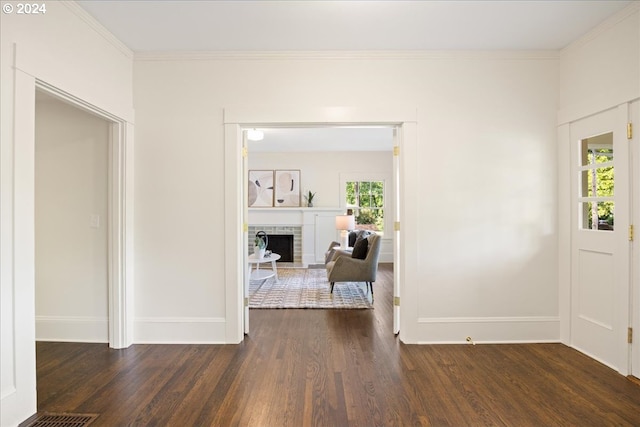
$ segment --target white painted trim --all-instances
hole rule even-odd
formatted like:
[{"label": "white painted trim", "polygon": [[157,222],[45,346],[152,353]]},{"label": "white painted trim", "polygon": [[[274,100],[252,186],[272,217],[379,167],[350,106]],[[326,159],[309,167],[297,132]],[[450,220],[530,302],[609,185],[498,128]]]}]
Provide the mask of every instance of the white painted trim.
[{"label": "white painted trim", "polygon": [[36,316],[36,341],[75,342],[104,343],[108,343],[108,338],[109,322],[107,317],[58,316]]},{"label": "white painted trim", "polygon": [[133,193],[134,186],[133,135],[133,126],[125,122],[117,122],[112,124],[110,145],[109,174],[109,312],[111,320],[109,326],[109,343],[112,348],[127,348],[133,343],[134,327],[133,322],[134,304],[133,295],[134,270],[133,209],[134,204]]},{"label": "white painted trim", "polygon": [[477,345],[500,344],[546,344],[550,343],[554,344],[562,342],[556,339],[550,340],[533,339],[531,340],[488,340],[474,341],[471,343],[464,341],[457,340],[445,341],[419,341],[414,344],[421,345],[457,345],[462,344]]},{"label": "white painted trim", "polygon": [[613,28],[626,19],[640,11],[640,2],[634,0],[631,4],[622,10],[608,18],[586,34],[574,41],[564,48],[560,50],[560,56],[566,55],[581,49],[587,44],[600,36],[605,32]]},{"label": "white painted trim", "polygon": [[133,59],[134,55],[133,51],[117,38],[91,15],[74,1],[59,1],[84,22],[96,33],[103,37],[108,42],[127,57],[129,59]]},{"label": "white painted trim", "polygon": [[[367,113],[363,113],[363,109],[351,106],[313,107],[285,106],[270,106],[266,107],[248,107],[225,109],[224,114],[224,123],[242,125],[246,127],[314,127],[348,125],[393,125],[406,122],[417,123],[417,109],[404,107],[391,108],[385,107],[366,107]],[[251,119],[251,122],[246,122],[245,119]]]},{"label": "white painted trim", "polygon": [[136,323],[197,323],[222,323],[226,322],[226,318],[214,317],[136,317],[135,320]]},{"label": "white painted trim", "polygon": [[560,324],[560,341],[567,345],[571,344],[571,265],[572,259],[571,244],[571,150],[570,125],[566,124],[558,127],[557,148],[557,167],[558,185],[557,189],[558,223],[558,301]]},{"label": "white painted trim", "polygon": [[[560,328],[560,318],[556,316],[522,317],[484,317],[444,318],[418,318],[419,338],[413,342],[421,344],[458,344],[467,343],[466,338],[471,337],[473,343],[527,343],[560,342],[559,332]],[[423,337],[429,337],[428,341],[423,339]]]},{"label": "white painted trim", "polygon": [[420,193],[418,178],[420,167],[418,152],[418,140],[417,123],[407,122],[397,128],[398,135],[397,140],[400,148],[399,163],[399,184],[400,192],[398,201],[401,205],[400,213],[400,241],[399,245],[400,257],[399,265],[394,265],[394,270],[399,268],[398,277],[402,280],[398,285],[400,292],[400,307],[399,311],[400,323],[399,338],[405,343],[415,343],[420,341],[422,337],[418,322],[419,314],[418,306],[419,298],[418,286],[424,279],[418,275],[420,265],[418,237],[419,233],[414,231],[420,229],[420,213],[418,204],[419,198],[413,196]]},{"label": "white painted trim", "polygon": [[109,345],[113,348],[126,348],[133,343],[133,325],[132,314],[134,309],[133,302],[133,243],[133,187],[134,168],[133,155],[133,125],[72,95],[41,81],[36,81],[35,87],[74,106],[111,122],[109,148],[109,174],[108,203],[109,207],[108,256],[109,273],[108,277],[110,322],[109,327]]},{"label": "white painted trim", "polygon": [[636,377],[640,379],[640,143],[640,100],[637,100],[630,104],[630,113],[629,120],[633,123],[634,129],[634,134],[630,144],[630,159],[632,160],[631,169],[631,204],[632,208],[631,221],[635,228],[635,235],[634,240],[631,245],[631,271],[630,320],[630,324],[633,329],[633,343],[630,347],[629,364],[629,372]]},{"label": "white painted trim", "polygon": [[141,340],[136,340],[136,344],[223,344],[228,343],[226,330],[228,321],[224,318],[194,318],[180,317],[178,318],[166,317],[152,318],[135,318],[135,325],[136,336],[145,338]]},{"label": "white painted trim", "polygon": [[135,52],[134,61],[149,62],[160,61],[164,62],[171,61],[196,61],[261,60],[447,60],[454,59],[459,60],[470,59],[475,60],[479,59],[494,60],[557,60],[559,56],[559,51],[553,50],[527,51],[430,51],[409,50],[405,51],[210,51],[206,52],[196,51]]},{"label": "white painted trim", "polygon": [[525,322],[557,322],[560,320],[558,316],[525,316],[523,317],[453,317],[431,318],[419,318],[417,323],[445,323],[449,324],[454,323],[474,324],[481,323],[502,323]]},{"label": "white painted trim", "polygon": [[[243,293],[245,264],[243,251],[246,234],[240,232],[243,223],[246,223],[246,201],[242,187],[244,172],[242,158],[242,127],[268,126],[323,126],[372,124],[381,125],[397,125],[399,130],[405,132],[401,141],[410,140],[407,145],[412,148],[402,157],[413,158],[402,164],[414,168],[402,170],[401,182],[410,188],[418,171],[417,156],[410,154],[417,151],[417,112],[415,108],[398,107],[394,108],[330,107],[317,108],[305,107],[270,107],[250,107],[224,110],[225,142],[225,240],[227,249],[225,253],[225,273],[227,342],[232,343],[243,341]],[[400,231],[404,254],[414,254],[409,258],[402,258],[398,267],[404,271],[401,276],[409,282],[417,276],[417,263],[416,252],[406,248],[417,248],[417,234],[405,231],[417,229],[418,223],[417,206],[413,198],[400,199],[414,211],[404,216],[404,225]],[[414,305],[411,316],[403,316],[403,321],[414,330],[417,317],[417,299],[413,296],[401,310]],[[417,288],[418,280],[414,280],[403,289]],[[402,187],[401,194],[416,194]],[[405,341],[404,333],[401,328],[400,339]],[[417,294],[417,290],[413,289],[413,294]]]},{"label": "white painted trim", "polygon": [[[13,209],[10,214],[11,235],[1,237],[12,239],[9,258],[11,265],[1,267],[11,269],[12,273],[8,281],[2,283],[2,292],[10,290],[12,301],[9,326],[3,323],[3,334],[10,331],[13,347],[8,350],[3,347],[2,358],[3,387],[0,405],[0,422],[1,426],[16,425],[37,411],[35,335],[35,221],[34,217],[35,131],[35,79],[26,73],[15,69],[14,103],[13,123],[4,125],[14,126],[11,144],[13,160],[12,194],[1,193],[4,201],[6,197],[13,197]],[[10,386],[4,384],[9,371],[12,376]],[[7,353],[11,354],[11,361],[6,360]]]},{"label": "white painted trim", "polygon": [[244,338],[244,304],[245,260],[247,233],[243,231],[243,225],[248,223],[248,213],[244,196],[244,162],[242,156],[243,141],[242,128],[237,124],[230,124],[225,122],[224,154],[225,158],[225,194],[224,198],[225,222],[224,240],[225,244],[225,258],[224,262],[226,323],[225,343],[240,343]]}]

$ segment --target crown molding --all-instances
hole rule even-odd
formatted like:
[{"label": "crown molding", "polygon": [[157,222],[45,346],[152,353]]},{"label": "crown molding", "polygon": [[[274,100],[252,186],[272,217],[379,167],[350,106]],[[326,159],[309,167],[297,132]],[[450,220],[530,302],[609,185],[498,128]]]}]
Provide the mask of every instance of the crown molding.
[{"label": "crown molding", "polygon": [[194,51],[134,52],[134,60],[147,62],[162,61],[205,61],[246,60],[425,60],[476,59],[501,60],[558,60],[559,52],[555,50],[531,51],[459,51]]},{"label": "crown molding", "polygon": [[101,24],[75,1],[71,0],[63,0],[59,2],[68,8],[73,13],[81,19],[94,31],[129,59],[134,59],[134,52],[130,49]]},{"label": "crown molding", "polygon": [[635,14],[640,12],[640,1],[634,1],[627,7],[605,20],[592,30],[570,44],[564,48],[560,50],[560,56],[566,55],[578,50],[607,31],[619,24],[621,22]]}]

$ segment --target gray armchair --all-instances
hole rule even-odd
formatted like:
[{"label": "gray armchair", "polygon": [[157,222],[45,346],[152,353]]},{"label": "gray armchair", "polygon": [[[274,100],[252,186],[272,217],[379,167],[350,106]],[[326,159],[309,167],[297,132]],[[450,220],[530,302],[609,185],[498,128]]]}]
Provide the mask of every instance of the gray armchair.
[{"label": "gray armchair", "polygon": [[339,250],[335,250],[332,258],[326,265],[328,280],[331,284],[331,293],[336,282],[366,282],[373,299],[373,283],[376,279],[378,260],[381,242],[381,237],[377,234],[372,234],[367,237],[368,245],[366,256],[364,259],[353,258],[351,253]]},{"label": "gray armchair", "polygon": [[340,242],[334,241],[332,241],[329,246],[326,252],[325,253],[325,265],[332,260],[335,254],[338,249],[336,248],[340,247]]},{"label": "gray armchair", "polygon": [[[374,232],[367,230],[354,230],[349,233],[348,239],[348,243],[349,247],[353,247],[356,241],[360,238],[365,238],[372,234],[376,234]],[[325,265],[332,260],[336,252],[341,245],[341,243],[336,241],[332,241],[329,246],[325,254]]]}]

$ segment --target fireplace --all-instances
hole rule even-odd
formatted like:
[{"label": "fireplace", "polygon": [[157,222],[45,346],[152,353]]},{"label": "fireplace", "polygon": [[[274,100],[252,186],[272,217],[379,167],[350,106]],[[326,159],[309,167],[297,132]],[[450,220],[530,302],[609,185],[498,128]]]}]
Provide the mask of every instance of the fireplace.
[{"label": "fireplace", "polygon": [[301,226],[293,225],[250,225],[248,229],[248,243],[249,253],[252,253],[254,249],[254,237],[258,231],[263,231],[268,235],[269,243],[267,249],[282,256],[278,262],[285,262],[297,265],[302,264],[302,230]]},{"label": "fireplace", "polygon": [[273,235],[268,235],[268,250],[278,254],[281,256],[279,262],[294,262],[294,235],[291,234],[287,235],[271,234]]}]

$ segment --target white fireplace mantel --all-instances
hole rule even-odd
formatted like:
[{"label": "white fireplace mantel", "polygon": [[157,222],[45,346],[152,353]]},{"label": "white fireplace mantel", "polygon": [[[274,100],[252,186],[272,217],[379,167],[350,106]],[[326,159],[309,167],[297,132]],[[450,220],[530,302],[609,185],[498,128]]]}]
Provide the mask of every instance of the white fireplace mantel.
[{"label": "white fireplace mantel", "polygon": [[249,208],[248,215],[248,225],[254,226],[300,226],[302,230],[302,261],[305,266],[324,262],[324,254],[330,242],[338,239],[338,232],[335,228],[335,215],[344,214],[344,208],[336,207],[299,207],[291,208],[279,207],[277,208]]},{"label": "white fireplace mantel", "polygon": [[343,214],[344,209],[337,207],[320,207],[316,208],[298,207],[290,208],[284,207],[274,208],[249,208],[249,225],[259,224],[270,225],[300,225],[312,223],[316,215],[336,215]]}]

